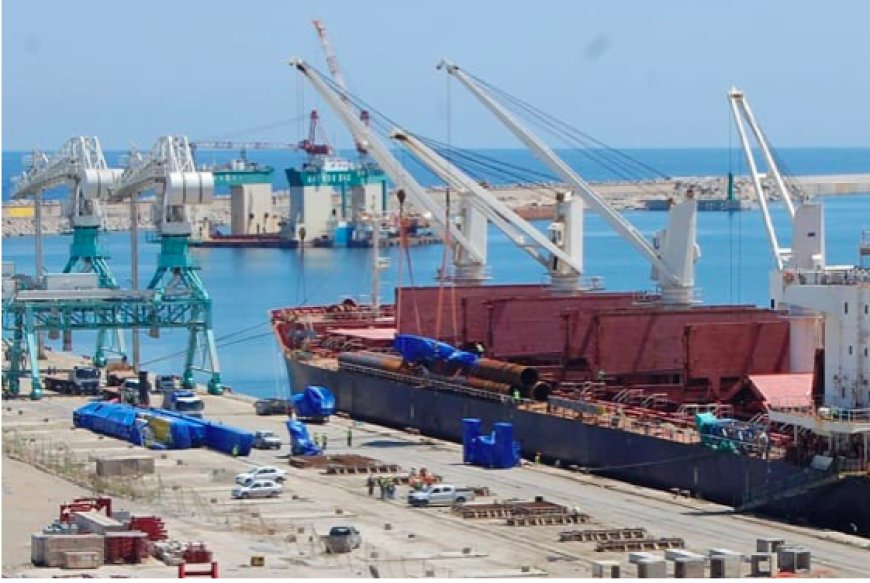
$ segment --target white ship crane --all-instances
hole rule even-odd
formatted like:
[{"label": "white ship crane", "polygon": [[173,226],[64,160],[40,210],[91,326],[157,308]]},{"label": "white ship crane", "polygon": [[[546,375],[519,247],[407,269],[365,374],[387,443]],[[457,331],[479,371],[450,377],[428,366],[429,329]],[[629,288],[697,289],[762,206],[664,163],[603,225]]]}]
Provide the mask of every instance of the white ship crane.
[{"label": "white ship crane", "polygon": [[[699,254],[695,239],[697,202],[691,198],[670,208],[667,228],[651,243],[618,212],[609,206],[581,177],[548,146],[522,124],[473,79],[455,64],[442,60],[438,65],[456,78],[542,161],[575,189],[580,198],[598,212],[614,229],[617,233],[637,250],[652,266],[652,276],[661,290],[663,303],[683,305],[692,303],[694,294],[694,264]],[[567,223],[570,231],[565,235],[571,240],[567,246],[572,251],[571,256],[582,275],[582,202],[570,196],[566,199],[574,208],[570,215],[572,220]]]},{"label": "white ship crane", "polygon": [[562,237],[571,221],[563,219],[578,207],[563,199],[558,203],[557,220],[551,225],[549,238],[521,217],[472,178],[446,160],[414,136],[400,129],[393,129],[392,138],[399,142],[448,185],[463,194],[463,198],[487,220],[491,221],[508,236],[510,240],[548,270],[554,289],[567,291],[575,288],[583,267],[575,259],[576,252],[565,246],[565,241]]},{"label": "white ship crane", "polygon": [[484,278],[484,270],[486,262],[486,222],[478,220],[464,220],[460,230],[452,221],[445,220],[445,210],[428,195],[426,191],[395,157],[387,146],[375,137],[371,129],[355,115],[352,109],[339,92],[329,85],[318,72],[301,59],[294,58],[289,63],[308,79],[312,85],[361,143],[371,157],[390,178],[398,189],[404,190],[413,204],[423,212],[427,213],[430,219],[441,233],[449,233],[449,237],[454,246],[454,281],[466,283],[480,283]]},{"label": "white ship crane", "polygon": [[[806,317],[792,318],[790,329],[791,371],[805,374],[799,388],[803,394],[792,402],[781,399],[771,403],[768,415],[771,421],[793,426],[797,437],[799,428],[813,433],[828,445],[825,451],[816,450],[813,465],[838,472],[865,471],[870,463],[870,271],[857,266],[826,266],[822,206],[802,200],[795,206],[770,148],[742,91],[732,88],[728,96],[763,217],[775,265],[771,272],[770,287],[773,306],[802,317],[808,312],[822,314],[824,331]],[[743,125],[746,121],[766,161],[768,176],[772,176],[792,224],[792,248],[785,248],[779,244],[748,135]],[[815,378],[815,353],[821,344],[824,349],[822,378]],[[823,386],[823,403],[814,400],[813,384],[819,381]]]},{"label": "white ship crane", "polygon": [[[131,201],[131,219],[132,277],[134,289],[138,287],[138,249],[137,240],[138,222],[136,201],[141,193],[150,190],[157,191],[152,213],[160,238],[161,249],[157,269],[147,288],[155,302],[180,302],[205,314],[206,325],[200,329],[191,327],[183,379],[185,387],[194,386],[193,362],[200,339],[196,336],[202,333],[208,367],[204,370],[210,373],[209,392],[221,394],[220,371],[211,322],[211,300],[197,272],[199,268],[189,250],[189,241],[192,230],[190,211],[192,207],[211,204],[214,192],[214,178],[210,172],[197,171],[189,140],[184,136],[165,136],[160,138],[150,152],[144,155],[134,149],[130,152],[129,166],[119,178],[109,197],[110,201],[117,202],[127,199]],[[134,331],[134,362],[138,363],[137,336]]]}]

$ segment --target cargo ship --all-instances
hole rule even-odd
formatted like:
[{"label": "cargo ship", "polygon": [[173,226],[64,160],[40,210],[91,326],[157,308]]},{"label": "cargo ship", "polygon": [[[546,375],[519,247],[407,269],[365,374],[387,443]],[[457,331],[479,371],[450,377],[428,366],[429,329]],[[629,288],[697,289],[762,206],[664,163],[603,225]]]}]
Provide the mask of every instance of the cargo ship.
[{"label": "cargo ship", "polygon": [[[436,315],[416,312],[413,306],[431,305],[438,288],[403,288],[396,290],[397,306],[383,305],[378,312],[349,300],[333,306],[277,309],[272,312],[273,328],[285,355],[292,391],[300,392],[308,385],[328,386],[336,396],[338,409],[356,419],[397,428],[412,428],[424,435],[461,442],[462,418],[479,418],[485,426],[502,421],[513,423],[525,457],[661,489],[687,491],[698,498],[829,528],[870,536],[870,481],[856,464],[852,474],[839,467],[812,465],[816,443],[805,435],[780,431],[768,420],[771,407],[788,404],[791,387],[766,381],[786,371],[790,320],[782,313],[746,306],[695,307],[682,310],[662,309],[652,296],[611,292],[588,292],[569,297],[555,296],[543,286],[503,286],[454,288],[458,327],[441,336],[465,347],[483,346],[488,359],[532,368],[547,391],[524,391],[520,400],[497,381],[485,387],[460,374],[438,374],[433,367],[415,367],[392,350],[395,335],[408,332],[432,336]],[[748,420],[730,423],[728,438],[711,441],[696,427],[698,412]],[[738,437],[741,432],[758,435],[759,428],[766,433],[765,441]],[[789,375],[805,387],[812,375]],[[735,447],[716,447],[726,441]]]},{"label": "cargo ship", "polygon": [[[670,207],[667,227],[649,241],[595,193],[584,180],[473,78],[446,60],[438,66],[457,78],[572,189],[556,195],[553,221],[545,237],[497,201],[480,184],[412,134],[396,128],[389,135],[462,195],[457,220],[439,222],[439,230],[449,233],[455,264],[449,285],[440,271],[438,287],[397,287],[392,305],[379,305],[376,248],[373,257],[373,305],[347,300],[331,306],[282,308],[271,311],[272,327],[283,351],[293,392],[311,385],[327,386],[335,395],[337,408],[356,419],[461,442],[463,418],[512,423],[524,457],[563,467],[690,495],[748,511],[757,511],[799,522],[870,536],[870,479],[867,472],[870,430],[870,393],[867,351],[870,272],[859,267],[825,266],[822,208],[812,204],[794,205],[772,157],[766,159],[792,220],[792,248],[778,244],[761,181],[741,120],[750,118],[754,136],[764,140],[739,91],[729,93],[776,264],[770,278],[771,307],[698,305],[693,298],[697,201],[691,197]],[[657,292],[610,292],[582,282],[583,204],[591,206],[650,262]],[[290,63],[310,81],[397,185],[400,207],[408,195],[435,220],[445,215],[320,75],[299,58]],[[550,285],[483,285],[488,220],[548,271]],[[408,352],[408,342],[429,348]]]}]

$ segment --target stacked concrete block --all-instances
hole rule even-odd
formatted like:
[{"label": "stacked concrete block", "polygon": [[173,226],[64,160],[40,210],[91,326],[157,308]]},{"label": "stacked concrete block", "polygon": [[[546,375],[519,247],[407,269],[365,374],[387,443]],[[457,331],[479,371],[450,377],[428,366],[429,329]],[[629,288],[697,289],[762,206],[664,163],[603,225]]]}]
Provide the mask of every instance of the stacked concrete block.
[{"label": "stacked concrete block", "polygon": [[650,559],[643,559],[639,560],[635,563],[637,568],[637,578],[650,578],[661,579],[667,577],[667,564],[665,560],[658,558],[652,558]]},{"label": "stacked concrete block", "polygon": [[770,577],[777,573],[777,560],[776,555],[768,552],[756,552],[751,555],[750,560],[751,569],[750,576],[754,578],[761,577]]},{"label": "stacked concrete block", "polygon": [[[35,566],[58,567],[64,567],[69,560],[76,561],[95,561],[99,564],[103,564],[104,550],[104,536],[97,534],[59,535],[45,534],[33,534],[31,540],[31,561]],[[68,553],[94,553],[97,559],[87,558],[81,555],[67,559]]]},{"label": "stacked concrete block", "polygon": [[687,578],[696,579],[703,578],[705,574],[705,562],[703,557],[680,557],[675,559],[674,564],[674,578]]},{"label": "stacked concrete block", "polygon": [[811,552],[807,549],[803,547],[781,547],[777,549],[777,557],[779,569],[788,573],[808,572],[811,568]]},{"label": "stacked concrete block", "polygon": [[758,538],[756,551],[759,553],[776,553],[779,548],[785,544],[784,539],[772,537],[765,537],[763,538]]},{"label": "stacked concrete block", "polygon": [[124,531],[125,527],[122,523],[99,512],[93,511],[75,513],[75,523],[80,532],[88,533],[92,533],[104,535],[109,532],[117,532]]},{"label": "stacked concrete block", "polygon": [[726,578],[730,579],[742,577],[742,563],[743,559],[742,555],[736,554],[718,554],[710,557],[710,578]]},{"label": "stacked concrete block", "polygon": [[592,566],[592,574],[593,578],[620,578],[621,574],[620,566],[619,562],[610,560],[602,560],[598,561],[593,561]]},{"label": "stacked concrete block", "polygon": [[95,569],[102,565],[102,557],[100,553],[96,551],[68,551],[63,553],[64,568],[71,569]]}]

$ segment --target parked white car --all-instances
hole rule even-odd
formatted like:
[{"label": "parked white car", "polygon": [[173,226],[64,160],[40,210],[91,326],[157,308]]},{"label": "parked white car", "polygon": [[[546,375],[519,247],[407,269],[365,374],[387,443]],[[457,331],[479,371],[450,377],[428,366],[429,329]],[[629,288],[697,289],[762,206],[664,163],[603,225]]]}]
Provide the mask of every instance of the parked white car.
[{"label": "parked white car", "polygon": [[281,483],[286,479],[286,471],[272,466],[261,466],[237,475],[235,480],[237,484],[244,485],[250,485],[256,480],[270,480]]},{"label": "parked white car", "polygon": [[281,485],[271,480],[257,480],[248,485],[243,485],[235,487],[232,491],[233,498],[253,498],[274,497],[280,495],[283,489]]}]

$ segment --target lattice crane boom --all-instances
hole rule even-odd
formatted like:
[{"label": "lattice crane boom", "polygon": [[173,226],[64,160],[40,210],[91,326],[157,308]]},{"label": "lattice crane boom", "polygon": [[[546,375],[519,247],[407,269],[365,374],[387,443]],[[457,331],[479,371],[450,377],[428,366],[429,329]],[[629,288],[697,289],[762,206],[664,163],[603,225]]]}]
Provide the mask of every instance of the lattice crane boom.
[{"label": "lattice crane boom", "polygon": [[70,198],[65,210],[73,227],[100,227],[103,220],[101,204],[106,198],[110,189],[121,174],[121,170],[108,168],[98,137],[78,136],[67,141],[57,152],[50,156],[39,150],[34,151],[29,168],[20,176],[13,180],[13,188],[12,197],[18,199],[34,196],[38,192],[59,186],[68,186],[70,190]]}]

